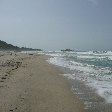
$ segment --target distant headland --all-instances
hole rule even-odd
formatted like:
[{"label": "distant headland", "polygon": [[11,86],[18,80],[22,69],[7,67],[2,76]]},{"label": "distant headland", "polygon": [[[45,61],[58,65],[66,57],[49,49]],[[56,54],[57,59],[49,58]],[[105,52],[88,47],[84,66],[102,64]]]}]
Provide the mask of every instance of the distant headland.
[{"label": "distant headland", "polygon": [[60,50],[65,52],[68,51],[66,52],[71,52],[75,51],[70,49],[66,49],[64,50]]}]

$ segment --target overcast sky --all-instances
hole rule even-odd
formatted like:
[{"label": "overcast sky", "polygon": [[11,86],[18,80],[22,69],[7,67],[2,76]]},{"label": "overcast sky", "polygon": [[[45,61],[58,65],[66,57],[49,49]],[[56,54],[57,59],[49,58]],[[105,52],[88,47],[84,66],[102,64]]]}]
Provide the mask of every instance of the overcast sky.
[{"label": "overcast sky", "polygon": [[40,48],[46,50],[58,50],[68,48],[76,50],[112,50],[112,0],[0,0],[0,39],[12,44],[19,46],[23,46],[36,48]]}]

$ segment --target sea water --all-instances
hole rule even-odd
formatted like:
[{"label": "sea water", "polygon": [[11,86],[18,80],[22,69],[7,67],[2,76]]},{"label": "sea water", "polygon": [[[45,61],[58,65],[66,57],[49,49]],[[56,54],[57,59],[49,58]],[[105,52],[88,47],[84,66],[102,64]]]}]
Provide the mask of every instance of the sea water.
[{"label": "sea water", "polygon": [[[112,103],[112,52],[110,51],[99,51],[95,52],[91,51],[87,52],[60,52],[56,51],[58,52],[49,52],[45,54],[52,56],[51,57],[48,61],[50,61],[48,62],[62,67],[64,67],[72,71],[72,74],[64,74],[64,76],[75,81],[78,80],[82,82],[89,87],[94,89],[97,94],[104,98],[107,103]],[[77,88],[72,88],[75,89]]]}]

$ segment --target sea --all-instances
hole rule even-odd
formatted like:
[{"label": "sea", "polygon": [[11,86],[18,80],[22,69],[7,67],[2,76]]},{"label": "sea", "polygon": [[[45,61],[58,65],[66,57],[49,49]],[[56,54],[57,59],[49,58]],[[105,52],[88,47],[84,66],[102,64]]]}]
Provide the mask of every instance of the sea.
[{"label": "sea", "polygon": [[64,74],[59,74],[65,77],[69,82],[71,85],[71,91],[83,102],[85,106],[84,108],[86,112],[112,112],[112,51],[79,51],[75,52],[57,51],[48,51],[50,52],[46,52],[45,54],[50,56],[49,60],[46,60],[51,64],[53,64],[65,71]]}]

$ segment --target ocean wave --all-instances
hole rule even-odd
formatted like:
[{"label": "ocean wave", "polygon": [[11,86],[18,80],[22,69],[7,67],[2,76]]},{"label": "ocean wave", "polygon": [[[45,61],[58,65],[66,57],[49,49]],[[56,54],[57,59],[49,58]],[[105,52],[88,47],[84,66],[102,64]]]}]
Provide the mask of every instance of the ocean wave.
[{"label": "ocean wave", "polygon": [[96,89],[96,91],[101,97],[105,98],[105,99],[108,103],[112,103],[112,59],[112,52],[110,51],[109,51],[102,53],[96,52],[98,53],[93,53],[92,51],[90,52],[77,52],[71,53],[67,52],[67,53],[60,52],[46,53],[46,55],[48,55],[52,56],[48,61],[53,64],[64,67],[69,69],[73,72],[75,73],[71,74],[63,75],[69,78],[80,80],[82,81],[89,86],[95,89]]}]

